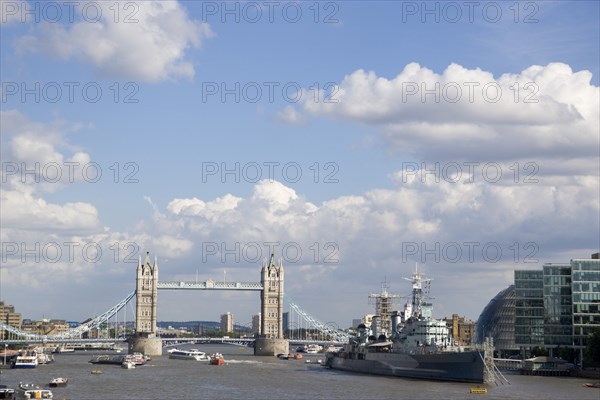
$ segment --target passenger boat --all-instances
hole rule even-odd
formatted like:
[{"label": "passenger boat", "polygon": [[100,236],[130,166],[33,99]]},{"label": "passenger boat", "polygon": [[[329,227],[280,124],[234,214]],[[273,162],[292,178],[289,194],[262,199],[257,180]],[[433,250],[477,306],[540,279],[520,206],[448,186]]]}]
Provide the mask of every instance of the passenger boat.
[{"label": "passenger boat", "polygon": [[12,368],[36,368],[39,364],[37,352],[33,350],[29,350],[27,351],[23,351],[17,356],[12,365]]},{"label": "passenger boat", "polygon": [[[433,380],[481,383],[493,381],[493,348],[488,341],[484,348],[468,350],[452,346],[453,341],[445,321],[432,319],[432,304],[424,301],[422,274],[416,269],[412,279],[405,278],[412,281],[412,300],[404,306],[404,312],[390,313],[391,338],[378,324],[373,324],[372,330],[363,324],[358,326],[358,335],[350,340],[341,351],[326,353],[326,366],[340,370],[370,374]],[[378,302],[387,301],[391,298],[384,289],[380,295],[376,295]],[[429,286],[430,280],[426,280],[424,285]]]},{"label": "passenger boat", "polygon": [[11,399],[9,400],[15,399],[15,390],[11,388],[9,388],[5,385],[0,385],[0,399]]},{"label": "passenger boat", "polygon": [[121,365],[122,368],[127,369],[134,369],[136,366],[135,362],[132,360],[130,360],[126,359]]},{"label": "passenger boat", "polygon": [[16,391],[16,399],[53,399],[53,394],[51,390],[41,388],[31,383],[21,383]]},{"label": "passenger boat", "polygon": [[63,387],[67,386],[68,380],[67,378],[59,377],[53,379],[49,382],[49,386],[52,387]]},{"label": "passenger boat", "polygon": [[210,364],[213,365],[221,365],[225,364],[225,361],[223,355],[220,353],[213,353],[210,357]]},{"label": "passenger boat", "polygon": [[170,353],[169,358],[172,359],[190,360],[201,361],[210,361],[210,357],[206,353],[202,352],[197,349],[183,350],[173,349]]}]

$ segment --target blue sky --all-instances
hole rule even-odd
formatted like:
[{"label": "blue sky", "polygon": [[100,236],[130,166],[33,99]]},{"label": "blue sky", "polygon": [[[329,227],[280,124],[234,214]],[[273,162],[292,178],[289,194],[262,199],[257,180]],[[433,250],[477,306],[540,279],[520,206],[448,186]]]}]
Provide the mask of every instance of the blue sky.
[{"label": "blue sky", "polygon": [[[387,279],[393,291],[406,295],[410,289],[402,282],[418,260],[435,281],[436,316],[458,313],[475,319],[491,297],[511,283],[512,270],[588,256],[599,248],[598,124],[599,2],[474,2],[472,18],[463,2],[310,2],[278,4],[269,22],[268,2],[121,2],[116,23],[113,2],[79,2],[70,23],[65,5],[54,3],[63,13],[63,20],[52,24],[53,13],[40,2],[2,1],[1,69],[2,79],[2,299],[14,305],[27,317],[37,318],[61,310],[60,318],[83,319],[116,303],[133,288],[133,265],[110,253],[111,243],[135,243],[139,251],[158,255],[163,280],[219,278],[225,269],[230,280],[258,280],[259,264],[206,254],[206,243],[224,244],[230,248],[274,240],[299,246],[304,256],[298,260],[284,256],[288,281],[285,291],[318,317],[344,325],[370,310],[366,296]],[[253,294],[168,294],[161,295],[160,319],[215,319],[227,309],[249,320],[259,305]],[[87,182],[77,169],[74,181],[33,183],[9,168],[58,163],[66,176],[65,160],[96,165],[103,171],[97,182]],[[95,243],[105,250],[97,262],[89,262],[77,251],[74,257],[23,257],[23,245],[42,249],[51,242]],[[414,173],[410,168],[421,164],[447,172],[459,164],[464,174],[455,181]],[[208,167],[234,168],[238,163],[241,177],[206,175]],[[503,250],[503,257],[494,262],[479,250],[490,242]],[[501,169],[503,176],[495,182],[480,169],[488,162]],[[81,87],[101,88],[102,96],[96,103],[85,99]],[[493,103],[480,88],[491,85],[501,88],[501,99]],[[199,298],[210,303],[214,312],[190,313]],[[315,87],[328,89],[334,104],[315,99]],[[257,164],[264,179],[273,165],[275,182],[253,179]],[[22,87],[34,88],[39,81],[39,103],[33,93],[22,97]],[[422,88],[435,88],[436,81],[444,91],[423,96]],[[467,256],[469,242],[480,243],[473,259]],[[335,264],[322,259],[335,243]],[[29,14],[20,14],[25,8],[39,10],[39,23]],[[474,176],[467,180],[468,163],[477,163]],[[35,287],[35,295],[23,295],[23,284]],[[101,6],[104,15],[96,21],[92,12]],[[68,101],[68,84],[75,88],[73,101]],[[46,286],[58,288],[48,301]],[[262,7],[259,22],[252,22],[258,6]],[[463,255],[453,260],[454,242]],[[191,309],[175,306],[185,297]],[[468,87],[475,87],[473,101],[468,101]],[[313,243],[322,249],[315,262]],[[240,14],[223,14],[227,6]],[[454,98],[456,87],[463,91],[460,99]],[[221,88],[234,90],[222,98]],[[523,262],[529,253],[536,262]],[[127,14],[138,22],[125,23]]]}]

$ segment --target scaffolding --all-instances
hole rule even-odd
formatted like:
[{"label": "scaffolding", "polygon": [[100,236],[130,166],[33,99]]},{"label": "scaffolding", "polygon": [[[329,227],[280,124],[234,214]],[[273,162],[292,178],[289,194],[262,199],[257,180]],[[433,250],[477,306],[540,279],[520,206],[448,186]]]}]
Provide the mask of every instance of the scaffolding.
[{"label": "scaffolding", "polygon": [[380,325],[379,327],[387,336],[391,335],[392,330],[391,327],[391,320],[393,304],[397,303],[400,296],[398,295],[388,294],[387,290],[389,287],[386,280],[382,285],[382,292],[378,294],[368,294],[370,304],[375,304],[376,315],[379,316]]}]

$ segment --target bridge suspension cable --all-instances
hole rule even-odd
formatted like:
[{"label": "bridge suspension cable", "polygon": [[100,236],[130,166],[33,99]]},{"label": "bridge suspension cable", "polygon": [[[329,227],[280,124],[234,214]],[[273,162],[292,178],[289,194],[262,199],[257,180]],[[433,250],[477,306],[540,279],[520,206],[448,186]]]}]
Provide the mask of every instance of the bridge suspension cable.
[{"label": "bridge suspension cable", "polygon": [[329,337],[335,341],[343,342],[347,342],[351,335],[346,332],[342,331],[320,321],[312,316],[307,312],[300,307],[293,299],[286,295],[286,301],[290,308],[303,318],[309,325],[323,334]]},{"label": "bridge suspension cable", "polygon": [[96,328],[117,314],[120,310],[124,308],[127,304],[135,295],[135,291],[134,291],[116,305],[100,315],[74,328],[52,335],[42,335],[19,329],[12,326],[0,323],[0,330],[5,330],[16,336],[31,340],[48,340],[77,338],[84,333]]}]

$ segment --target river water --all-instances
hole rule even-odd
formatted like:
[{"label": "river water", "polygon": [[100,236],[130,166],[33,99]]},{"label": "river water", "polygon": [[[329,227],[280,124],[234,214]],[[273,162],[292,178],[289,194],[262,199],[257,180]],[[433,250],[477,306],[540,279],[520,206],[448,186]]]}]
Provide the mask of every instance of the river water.
[{"label": "river water", "polygon": [[[67,387],[53,389],[55,399],[216,399],[437,399],[457,399],[474,398],[497,399],[579,399],[600,399],[600,389],[586,388],[581,385],[589,381],[575,378],[539,377],[507,375],[510,384],[488,387],[488,393],[483,395],[470,394],[468,390],[476,385],[465,383],[431,382],[427,381],[363,375],[331,370],[304,361],[322,359],[324,355],[307,355],[301,360],[280,360],[273,357],[254,357],[251,349],[242,346],[208,345],[179,346],[182,348],[197,348],[208,353],[222,352],[227,362],[222,366],[213,366],[203,362],[169,359],[167,355],[153,358],[148,364],[131,370],[126,370],[117,365],[95,365],[88,363],[94,352],[81,352],[55,355],[55,363],[28,370],[17,370],[5,369],[0,376],[0,383],[16,388],[20,381],[33,383],[43,386],[53,378],[61,376],[70,379]],[[103,370],[103,375],[90,374],[91,370]]]}]

